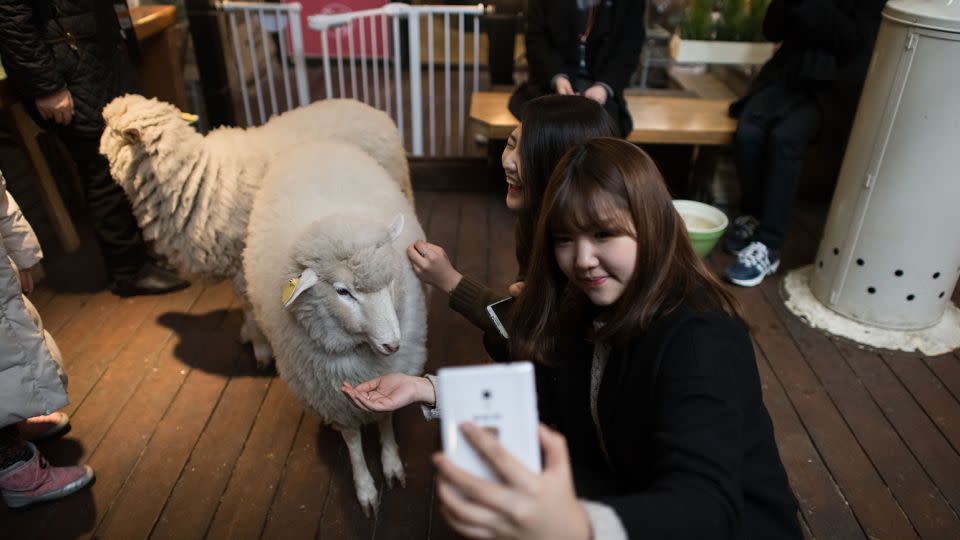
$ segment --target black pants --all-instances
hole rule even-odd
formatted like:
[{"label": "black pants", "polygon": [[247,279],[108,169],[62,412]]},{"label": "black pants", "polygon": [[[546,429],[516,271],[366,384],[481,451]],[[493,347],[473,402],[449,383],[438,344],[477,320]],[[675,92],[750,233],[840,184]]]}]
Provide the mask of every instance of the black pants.
[{"label": "black pants", "polygon": [[108,160],[99,153],[99,138],[75,133],[69,129],[60,129],[58,133],[76,163],[96,236],[106,265],[109,280],[131,278],[145,262],[147,257],[146,248],[127,197],[122,188],[111,177]]},{"label": "black pants", "polygon": [[787,227],[802,172],[804,152],[820,129],[822,113],[815,98],[810,93],[773,85],[759,91],[747,100],[739,121],[735,135],[734,150],[737,170],[741,188],[741,213],[758,217],[760,224],[756,239],[777,252],[782,248]]}]

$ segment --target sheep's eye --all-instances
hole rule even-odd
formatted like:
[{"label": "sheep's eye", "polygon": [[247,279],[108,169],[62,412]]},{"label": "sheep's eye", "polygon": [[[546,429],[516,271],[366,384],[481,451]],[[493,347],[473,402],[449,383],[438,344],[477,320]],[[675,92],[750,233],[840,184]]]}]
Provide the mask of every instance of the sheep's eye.
[{"label": "sheep's eye", "polygon": [[347,289],[342,287],[338,287],[335,289],[338,295],[345,297],[354,298],[350,291]]}]

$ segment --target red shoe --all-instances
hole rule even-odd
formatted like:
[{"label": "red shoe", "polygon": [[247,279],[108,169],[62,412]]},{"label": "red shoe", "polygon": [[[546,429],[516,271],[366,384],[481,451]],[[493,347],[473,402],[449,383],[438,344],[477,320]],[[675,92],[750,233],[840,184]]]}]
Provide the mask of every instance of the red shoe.
[{"label": "red shoe", "polygon": [[65,413],[57,411],[48,415],[29,418],[18,423],[17,428],[22,438],[27,441],[34,441],[54,436],[63,433],[69,427],[70,417]]},{"label": "red shoe", "polygon": [[35,503],[57,499],[73,493],[89,484],[94,479],[94,471],[88,465],[61,467],[52,467],[32,443],[26,443],[34,454],[29,460],[20,462],[0,471],[0,492],[4,501],[9,508],[19,508]]}]

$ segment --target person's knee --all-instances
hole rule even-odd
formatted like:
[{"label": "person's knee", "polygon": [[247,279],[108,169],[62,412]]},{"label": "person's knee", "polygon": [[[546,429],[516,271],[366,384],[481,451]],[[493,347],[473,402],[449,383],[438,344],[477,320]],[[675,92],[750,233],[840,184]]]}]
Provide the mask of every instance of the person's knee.
[{"label": "person's knee", "polygon": [[734,141],[736,145],[745,145],[752,146],[762,144],[765,136],[764,131],[759,125],[741,120],[738,124],[734,136]]},{"label": "person's knee", "polygon": [[801,155],[805,150],[811,139],[811,134],[804,130],[795,129],[788,126],[779,126],[771,131],[769,139],[770,144],[774,151],[778,153],[792,155]]}]

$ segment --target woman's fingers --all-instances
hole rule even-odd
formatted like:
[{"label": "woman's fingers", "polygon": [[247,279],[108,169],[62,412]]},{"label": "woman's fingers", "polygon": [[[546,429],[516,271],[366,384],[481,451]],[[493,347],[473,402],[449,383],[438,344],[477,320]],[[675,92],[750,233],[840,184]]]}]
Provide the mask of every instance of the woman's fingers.
[{"label": "woman's fingers", "polygon": [[471,535],[464,531],[468,530],[482,536],[472,536],[477,538],[487,538],[495,536],[494,532],[503,521],[503,517],[488,508],[467,499],[451,484],[440,477],[437,483],[437,493],[440,499],[442,509],[451,525],[457,524],[461,527],[457,530],[467,536]]},{"label": "woman's fingers", "polygon": [[418,241],[408,246],[407,250],[407,254],[411,261],[415,262],[424,257],[424,256],[421,250],[417,248]]},{"label": "woman's fingers", "polygon": [[440,478],[451,483],[465,497],[477,503],[503,513],[509,509],[513,498],[509,488],[499,483],[486,480],[473,475],[457,466],[442,453],[436,453],[433,460]]},{"label": "woman's fingers", "polygon": [[463,423],[460,428],[466,439],[477,452],[506,483],[515,486],[529,486],[535,479],[535,474],[520,462],[501,445],[497,437],[483,429],[469,423]]},{"label": "woman's fingers", "polygon": [[365,394],[378,389],[381,384],[382,380],[381,376],[361,383],[357,385],[354,389],[356,392]]},{"label": "woman's fingers", "polygon": [[464,537],[472,539],[487,539],[496,538],[497,536],[494,532],[488,529],[481,527],[469,525],[462,522],[453,517],[447,507],[441,505],[440,510],[445,519],[452,529]]},{"label": "woman's fingers", "polygon": [[541,423],[539,427],[539,438],[544,458],[544,471],[563,470],[569,471],[570,460],[565,437]]},{"label": "woman's fingers", "polygon": [[361,400],[359,396],[354,389],[350,387],[348,383],[344,382],[341,387],[341,392],[348,397],[353,404],[358,408],[362,410],[366,410],[372,412],[368,407],[365,402]]}]

